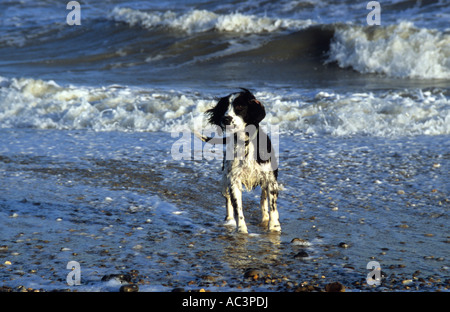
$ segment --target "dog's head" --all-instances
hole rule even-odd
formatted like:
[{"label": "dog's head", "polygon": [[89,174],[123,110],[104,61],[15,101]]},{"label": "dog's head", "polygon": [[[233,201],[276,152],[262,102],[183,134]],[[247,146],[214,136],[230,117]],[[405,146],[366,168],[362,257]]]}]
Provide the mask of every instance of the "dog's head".
[{"label": "dog's head", "polygon": [[265,118],[265,109],[261,102],[260,103],[249,90],[242,88],[242,91],[234,93],[219,99],[219,100],[215,107],[206,111],[206,113],[209,117],[208,121],[212,124],[219,126],[224,130],[226,129],[234,132],[244,130],[246,126],[251,125],[257,126]]}]

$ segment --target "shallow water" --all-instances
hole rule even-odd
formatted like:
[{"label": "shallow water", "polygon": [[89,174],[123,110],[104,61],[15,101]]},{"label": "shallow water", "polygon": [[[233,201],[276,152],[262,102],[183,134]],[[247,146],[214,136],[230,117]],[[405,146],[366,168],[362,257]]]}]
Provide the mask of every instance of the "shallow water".
[{"label": "shallow water", "polygon": [[[188,160],[181,162],[173,160],[169,150],[176,140],[167,133],[141,133],[2,129],[1,134],[1,199],[0,204],[2,245],[8,249],[0,253],[2,268],[0,278],[3,285],[14,287],[18,285],[46,290],[71,288],[66,284],[67,262],[77,260],[81,267],[81,286],[73,286],[80,291],[117,291],[121,285],[118,281],[101,282],[103,275],[138,271],[141,291],[168,291],[178,287],[187,289],[240,290],[287,291],[287,282],[308,283],[322,286],[330,282],[339,281],[350,291],[371,290],[364,282],[369,271],[365,267],[370,260],[379,261],[382,270],[387,276],[380,287],[403,289],[402,280],[415,279],[409,286],[421,290],[443,289],[448,273],[448,246],[449,172],[450,160],[448,140],[445,136],[394,139],[359,137],[331,138],[280,135],[280,181],[284,187],[279,199],[282,234],[271,234],[259,226],[258,190],[244,195],[244,207],[250,235],[240,235],[221,225],[226,211],[219,187],[221,164],[219,160]],[[254,267],[275,278],[281,278],[283,282],[248,284],[244,278],[244,271]],[[305,239],[310,245],[303,247],[290,243],[295,238]],[[426,286],[418,280],[431,278],[443,281]],[[295,257],[301,250],[307,251],[307,258]],[[339,247],[344,241],[349,248]]]}]

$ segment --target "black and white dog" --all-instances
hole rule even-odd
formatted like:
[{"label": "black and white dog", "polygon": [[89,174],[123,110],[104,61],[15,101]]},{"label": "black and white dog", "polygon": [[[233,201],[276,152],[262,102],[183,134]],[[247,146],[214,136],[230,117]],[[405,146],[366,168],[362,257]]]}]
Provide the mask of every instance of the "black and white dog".
[{"label": "black and white dog", "polygon": [[206,111],[209,123],[218,126],[225,134],[222,138],[199,136],[202,140],[211,144],[225,144],[223,166],[222,193],[226,200],[226,208],[227,212],[225,225],[236,226],[235,215],[237,219],[237,231],[243,233],[247,233],[247,228],[244,217],[242,203],[242,184],[250,191],[257,186],[261,187],[261,197],[262,225],[268,227],[269,231],[277,232],[281,231],[277,207],[278,187],[277,177],[278,171],[276,157],[270,140],[266,133],[259,127],[259,123],[263,120],[266,114],[264,107],[249,90],[241,88],[241,92],[233,93],[220,99],[214,107]]}]

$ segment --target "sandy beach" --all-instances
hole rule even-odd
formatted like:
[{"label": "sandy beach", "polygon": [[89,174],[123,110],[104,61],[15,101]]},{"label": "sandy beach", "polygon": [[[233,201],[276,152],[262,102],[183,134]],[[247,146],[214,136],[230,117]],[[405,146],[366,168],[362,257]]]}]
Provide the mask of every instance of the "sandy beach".
[{"label": "sandy beach", "polygon": [[[410,139],[406,145],[403,141],[380,139],[362,143],[360,139],[349,139],[337,146],[336,140],[285,136],[280,141],[280,182],[285,186],[280,196],[280,219],[284,229],[280,235],[269,233],[259,226],[259,191],[244,194],[244,207],[250,235],[239,235],[222,225],[225,209],[220,190],[220,161],[173,161],[168,151],[174,139],[163,133],[100,133],[81,131],[18,131],[2,130],[2,189],[1,216],[2,223],[1,278],[5,290],[18,291],[22,289],[85,291],[118,291],[123,285],[134,284],[142,291],[203,290],[220,291],[325,291],[326,285],[337,282],[344,286],[346,291],[448,291],[447,267],[449,238],[446,229],[449,199],[445,191],[449,182],[444,177],[449,165],[447,139],[437,136],[432,144],[426,137]],[[81,285],[69,287],[66,282],[67,262],[74,260],[81,264]],[[372,286],[367,284],[367,263],[378,260],[382,273],[382,284]],[[62,144],[68,147],[55,154],[53,147]],[[84,142],[106,142],[88,147]],[[303,146],[299,156],[292,146]],[[30,150],[31,141],[41,143]],[[11,153],[4,153],[9,146]]]}]

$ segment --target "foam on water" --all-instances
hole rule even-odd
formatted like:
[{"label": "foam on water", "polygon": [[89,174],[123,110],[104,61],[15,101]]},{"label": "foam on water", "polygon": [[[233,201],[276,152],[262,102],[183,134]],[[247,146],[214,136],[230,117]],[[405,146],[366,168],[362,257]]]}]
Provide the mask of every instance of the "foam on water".
[{"label": "foam on water", "polygon": [[122,131],[132,130],[139,131],[170,131],[171,126],[174,122],[193,110],[200,109],[210,101],[195,100],[181,93],[173,92],[162,93],[117,86],[99,87],[77,87],[73,86],[63,87],[52,81],[48,81],[29,79],[3,79],[1,83],[0,96],[0,119],[2,128],[27,127],[42,129],[91,129],[101,131],[117,130]]},{"label": "foam on water", "polygon": [[194,10],[181,14],[170,11],[160,12],[147,12],[126,8],[120,8],[116,7],[110,14],[110,18],[118,22],[124,22],[132,26],[140,26],[149,29],[160,27],[167,27],[174,30],[184,31],[189,33],[204,32],[213,30],[225,32],[256,33],[271,32],[288,29],[300,29],[313,24],[311,20],[303,20],[261,17],[253,15],[248,15],[236,12],[227,14],[219,14],[206,10]]},{"label": "foam on water", "polygon": [[427,135],[450,134],[450,100],[441,93],[423,92],[419,90],[411,92],[390,92],[378,94],[370,93],[348,93],[344,94],[319,92],[313,98],[304,100],[292,99],[285,99],[274,94],[262,94],[258,96],[268,104],[267,122],[274,124],[279,124],[281,129],[302,131],[315,134],[330,134],[338,136],[344,136],[358,134],[380,136]]},{"label": "foam on water", "polygon": [[[10,79],[2,78],[0,82],[0,127],[7,128],[65,129],[90,129],[98,131],[178,131],[200,125],[205,126],[204,112],[215,104],[214,96],[177,91],[151,90],[114,85],[106,87],[92,87],[60,86],[56,82],[30,79]],[[298,131],[315,134],[329,134],[339,136],[359,134],[381,136],[428,135],[450,134],[450,101],[444,92],[436,89],[432,91],[413,90],[409,91],[394,91],[374,93],[342,93],[318,91],[305,94],[290,91],[274,93],[267,91],[254,92],[256,96],[265,104],[267,111],[265,125],[276,125],[283,131]]]},{"label": "foam on water", "polygon": [[362,73],[380,73],[391,77],[408,78],[439,79],[450,79],[450,34],[434,30],[416,27],[410,22],[402,22],[391,26],[374,28],[353,26],[351,27],[337,28],[334,39],[330,47],[329,56],[329,61],[335,61],[342,67],[350,67]]}]

